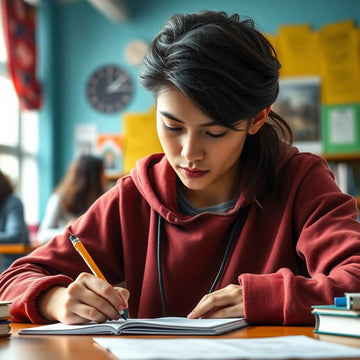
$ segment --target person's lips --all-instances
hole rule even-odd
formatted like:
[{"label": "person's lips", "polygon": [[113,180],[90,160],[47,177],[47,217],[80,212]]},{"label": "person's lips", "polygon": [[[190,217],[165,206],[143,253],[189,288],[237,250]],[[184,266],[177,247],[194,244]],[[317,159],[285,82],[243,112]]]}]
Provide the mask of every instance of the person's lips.
[{"label": "person's lips", "polygon": [[181,170],[186,177],[191,178],[199,178],[203,176],[208,172],[207,170],[193,169],[188,168],[184,167],[181,167]]}]

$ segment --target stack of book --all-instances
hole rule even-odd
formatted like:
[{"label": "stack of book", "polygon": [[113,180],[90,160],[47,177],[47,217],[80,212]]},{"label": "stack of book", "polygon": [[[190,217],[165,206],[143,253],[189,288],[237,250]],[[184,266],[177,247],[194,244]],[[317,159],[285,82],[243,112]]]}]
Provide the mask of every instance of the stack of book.
[{"label": "stack of book", "polygon": [[[360,337],[360,307],[359,305],[360,293],[358,294],[345,294],[345,298],[335,298],[334,305],[318,305],[312,306],[313,310],[312,312],[315,317],[315,326],[314,333],[355,337]],[[336,300],[339,299],[345,299],[344,303],[340,304]]]},{"label": "stack of book", "polygon": [[10,316],[9,307],[11,303],[10,301],[0,301],[0,337],[3,337],[10,336]]}]

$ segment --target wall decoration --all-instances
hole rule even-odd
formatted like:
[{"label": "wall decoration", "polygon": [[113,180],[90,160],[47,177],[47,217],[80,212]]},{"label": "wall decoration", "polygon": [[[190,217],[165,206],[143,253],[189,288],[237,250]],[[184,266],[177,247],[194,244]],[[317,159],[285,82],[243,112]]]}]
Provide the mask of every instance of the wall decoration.
[{"label": "wall decoration", "polygon": [[156,111],[154,106],[148,112],[130,113],[125,114],[124,119],[124,173],[129,173],[130,169],[134,167],[137,160],[153,153],[161,152],[163,151],[157,135],[156,126]]},{"label": "wall decoration", "polygon": [[42,102],[42,94],[41,85],[37,78],[37,57],[36,34],[36,9],[28,4],[21,0],[15,0],[13,1],[1,1],[0,6],[2,6],[1,10],[4,28],[4,35],[8,56],[8,66],[15,89],[18,96],[21,109],[28,110],[40,109]]},{"label": "wall decoration", "polygon": [[359,30],[351,19],[339,22],[325,25],[319,32],[320,60],[320,71],[322,78],[322,103],[328,105],[334,105],[354,103],[360,102],[360,54],[359,50],[360,38]]},{"label": "wall decoration", "polygon": [[95,154],[95,147],[97,135],[97,128],[96,124],[92,123],[84,123],[75,125],[74,134],[74,158],[84,155]]},{"label": "wall decoration", "polygon": [[128,63],[129,63],[133,65],[140,65],[142,62],[144,57],[147,52],[149,47],[146,41],[138,39],[132,41],[126,46],[125,51],[125,57]]},{"label": "wall decoration", "polygon": [[273,106],[273,110],[283,117],[288,123],[294,132],[295,144],[302,151],[311,151],[317,153],[322,152],[321,129],[321,113],[320,90],[320,79],[317,77],[300,77],[296,78],[280,78],[280,89],[278,98],[276,102]]},{"label": "wall decoration", "polygon": [[323,132],[324,152],[328,154],[331,153],[356,153],[360,152],[360,104],[354,104],[328,105],[323,105],[322,120]]},{"label": "wall decoration", "polygon": [[97,110],[103,113],[114,113],[120,111],[128,105],[132,98],[134,89],[132,79],[125,69],[116,65],[108,64],[96,69],[90,76],[86,85],[86,97],[92,107]]},{"label": "wall decoration", "polygon": [[105,167],[105,175],[117,175],[122,173],[123,167],[123,163],[122,136],[118,134],[99,134],[97,138],[96,148],[96,152],[99,156],[103,158]]}]

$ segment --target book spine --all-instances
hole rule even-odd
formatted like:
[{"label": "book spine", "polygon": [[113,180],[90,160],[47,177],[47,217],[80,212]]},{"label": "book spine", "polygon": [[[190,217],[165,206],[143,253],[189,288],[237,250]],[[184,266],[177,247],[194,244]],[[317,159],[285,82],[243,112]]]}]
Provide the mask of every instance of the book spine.
[{"label": "book spine", "polygon": [[319,314],[315,313],[313,313],[315,317],[315,321],[314,334],[317,330],[318,331],[320,323],[320,319]]}]

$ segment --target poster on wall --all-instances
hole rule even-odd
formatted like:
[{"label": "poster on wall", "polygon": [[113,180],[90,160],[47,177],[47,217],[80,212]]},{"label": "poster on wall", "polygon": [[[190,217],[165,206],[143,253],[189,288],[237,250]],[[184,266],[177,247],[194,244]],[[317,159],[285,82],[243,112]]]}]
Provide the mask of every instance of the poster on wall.
[{"label": "poster on wall", "polygon": [[118,134],[99,134],[97,137],[96,148],[96,152],[99,156],[103,158],[105,167],[105,173],[108,175],[117,175],[123,172],[123,145],[122,136]]},{"label": "poster on wall", "polygon": [[335,153],[339,154],[350,153],[358,153],[360,150],[360,104],[343,104],[339,105],[323,105],[323,119],[322,126],[323,130],[324,152],[328,154]]},{"label": "poster on wall", "polygon": [[74,136],[74,157],[76,158],[82,155],[87,155],[95,153],[95,148],[97,136],[97,128],[96,124],[92,123],[84,123],[75,125]]},{"label": "poster on wall", "polygon": [[308,151],[320,154],[323,150],[321,132],[321,111],[320,88],[320,77],[296,77],[294,78],[284,78],[279,80],[279,96],[272,109],[284,118],[293,130],[294,136],[294,145],[298,147],[300,151]]}]

